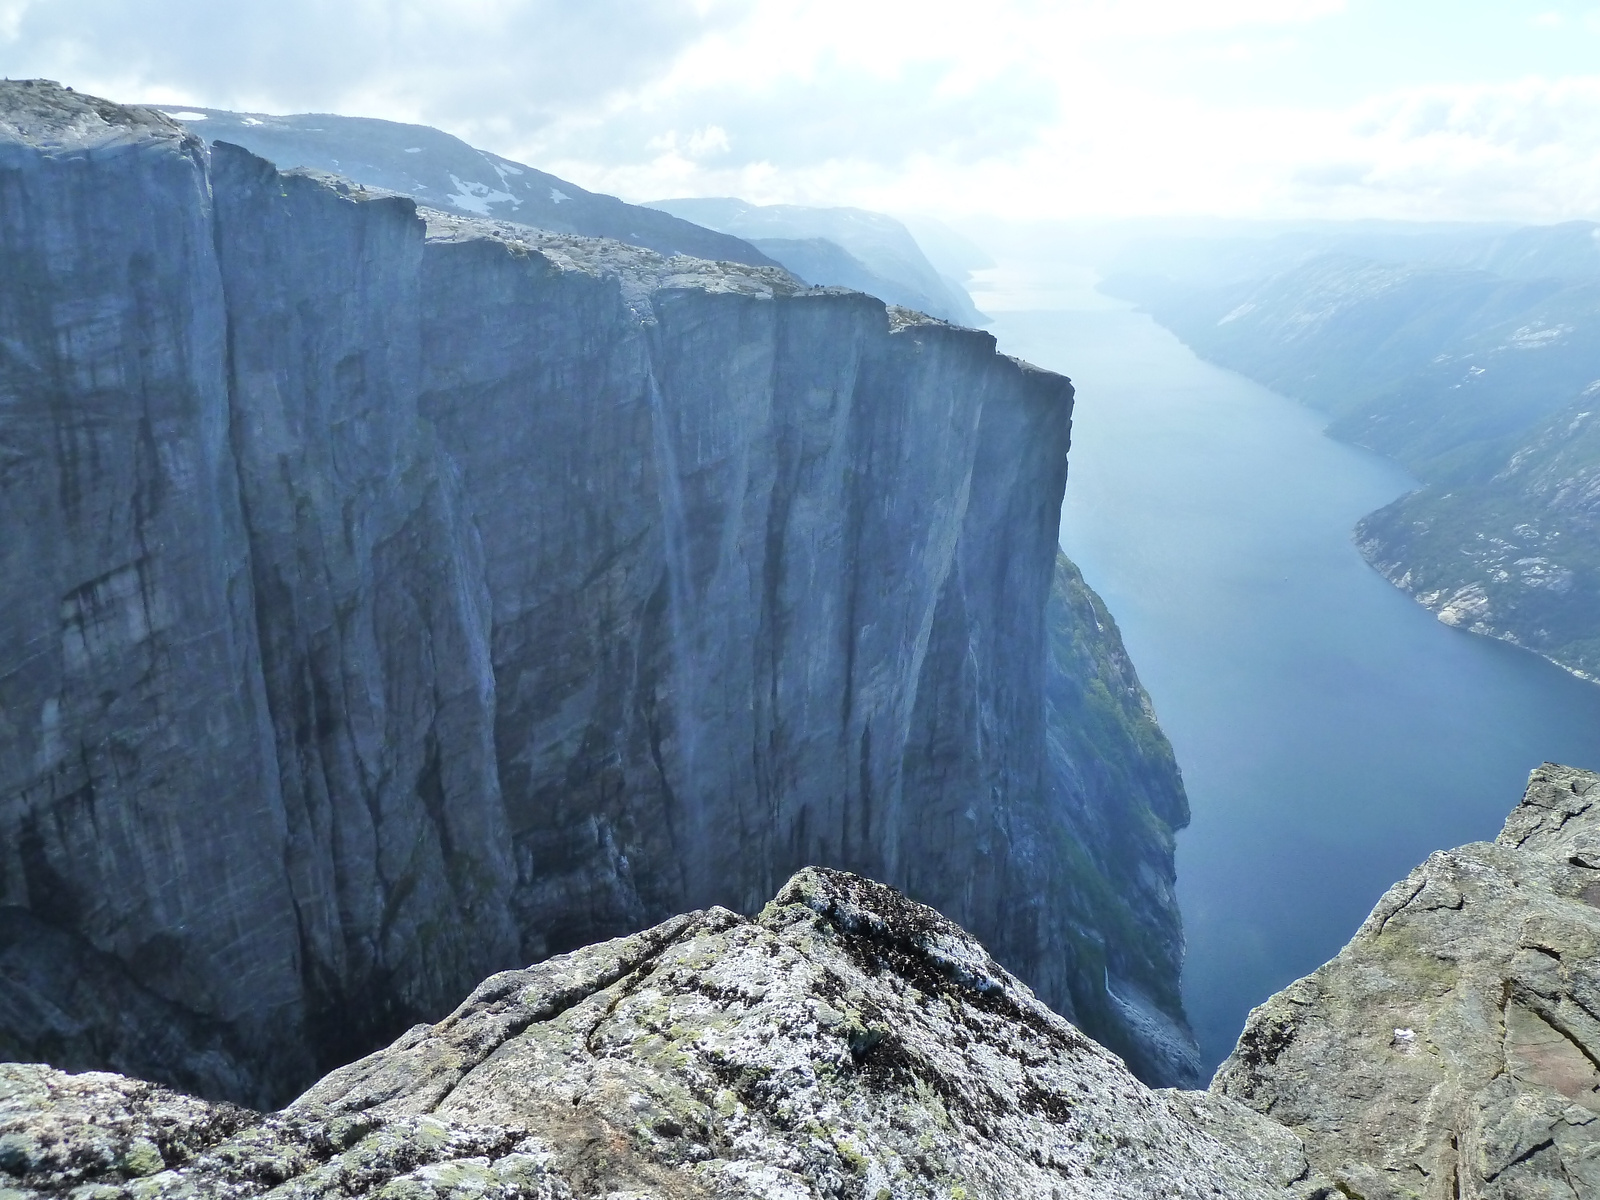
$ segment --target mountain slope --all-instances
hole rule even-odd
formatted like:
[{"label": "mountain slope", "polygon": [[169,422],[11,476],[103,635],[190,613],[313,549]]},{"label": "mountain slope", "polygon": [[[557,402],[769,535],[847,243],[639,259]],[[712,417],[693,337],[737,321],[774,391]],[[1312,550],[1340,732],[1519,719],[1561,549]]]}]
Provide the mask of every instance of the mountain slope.
[{"label": "mountain slope", "polygon": [[208,142],[223,141],[243,147],[283,168],[306,167],[334,173],[370,187],[404,193],[422,204],[453,212],[508,220],[556,232],[610,238],[663,253],[770,266],[775,263],[744,241],[605,194],[594,193],[529,166],[472,147],[457,138],[431,127],[328,114],[272,115],[189,107],[168,112]]},{"label": "mountain slope", "polygon": [[[1427,485],[1360,522],[1356,540],[1371,563],[1451,625],[1514,642],[1588,678],[1600,670],[1600,523],[1588,498],[1600,466],[1600,446],[1587,430],[1600,372],[1600,285],[1574,251],[1563,278],[1511,278],[1486,271],[1389,264],[1345,256],[1319,256],[1266,279],[1204,289],[1148,276],[1114,276],[1105,289],[1139,301],[1201,355],[1333,414],[1329,434],[1396,458]],[[1593,242],[1588,225],[1577,224],[1486,238],[1472,254],[1520,273]]]},{"label": "mountain slope", "polygon": [[[985,320],[962,285],[939,274],[904,224],[884,214],[853,208],[824,208],[790,205],[756,205],[733,198],[685,198],[650,202],[652,207],[726,233],[762,243],[765,250],[815,286],[859,286],[849,279],[860,278],[856,268],[839,260],[829,262],[788,243],[824,239],[838,246],[867,272],[873,287],[863,289],[881,299],[965,326],[980,326]],[[817,278],[804,274],[804,267],[818,273]]]}]

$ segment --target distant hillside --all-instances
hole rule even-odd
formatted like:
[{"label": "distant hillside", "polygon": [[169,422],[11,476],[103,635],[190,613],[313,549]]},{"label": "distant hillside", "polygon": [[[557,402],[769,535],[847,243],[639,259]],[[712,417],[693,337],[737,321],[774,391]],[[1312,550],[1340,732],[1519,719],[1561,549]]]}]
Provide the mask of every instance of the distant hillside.
[{"label": "distant hillside", "polygon": [[[1151,272],[1114,274],[1102,290],[1137,301],[1201,355],[1331,414],[1330,435],[1394,457],[1428,485],[1360,522],[1357,544],[1379,570],[1450,624],[1526,646],[1578,674],[1600,679],[1600,436],[1590,424],[1600,405],[1600,251],[1592,222],[1417,238],[1411,244],[1421,262],[1397,263],[1343,253],[1317,255],[1251,278],[1248,266],[1293,257],[1290,239],[1186,247],[1174,256],[1178,277]],[[1191,268],[1208,257],[1224,265],[1221,284],[1198,282]],[[1147,268],[1160,255],[1147,245],[1124,258]]]},{"label": "distant hillside", "polygon": [[163,110],[209,140],[237,144],[287,169],[303,165],[341,175],[362,184],[410,194],[423,204],[449,211],[508,220],[559,233],[610,238],[663,253],[770,266],[778,264],[747,242],[654,209],[628,204],[613,196],[590,192],[556,176],[473,147],[462,140],[434,128],[375,119],[318,114],[283,116],[198,108]]},{"label": "distant hillside", "polygon": [[[855,208],[822,208],[788,205],[756,205],[734,198],[686,198],[651,202],[650,207],[747,240],[807,282],[818,286],[843,286],[865,291],[881,299],[965,326],[982,325],[986,320],[960,282],[941,274],[903,223],[884,214]],[[817,245],[818,239],[833,244],[838,254]]]}]

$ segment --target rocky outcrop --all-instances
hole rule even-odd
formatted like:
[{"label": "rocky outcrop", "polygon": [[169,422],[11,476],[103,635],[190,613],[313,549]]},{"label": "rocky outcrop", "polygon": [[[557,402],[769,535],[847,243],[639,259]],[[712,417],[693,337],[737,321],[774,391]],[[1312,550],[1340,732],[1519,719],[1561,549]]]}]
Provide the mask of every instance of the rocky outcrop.
[{"label": "rocky outcrop", "polygon": [[134,1197],[522,1197],[531,1196],[1061,1198],[1227,1197],[1231,1200],[1586,1200],[1600,1192],[1600,977],[1600,775],[1546,763],[1497,840],[1437,854],[1389,892],[1338,958],[1261,1006],[1207,1092],[1155,1091],[1038,1000],[959,927],[891,889],[839,871],[805,869],[752,919],[715,907],[488,979],[449,1016],[329,1075],[281,1112],[269,1116],[196,1100],[120,1076],[0,1065],[0,1196]]},{"label": "rocky outcrop", "polygon": [[96,1187],[95,1197],[242,1197],[258,1195],[428,1197],[486,1196],[847,1197],[1255,1198],[1326,1195],[1308,1176],[1303,1148],[1292,1134],[1222,1097],[1148,1091],[1112,1057],[1040,1003],[959,928],[885,887],[838,872],[808,870],[793,878],[754,920],[716,908],[680,916],[645,932],[491,978],[441,1023],[414,1028],[391,1047],[335,1073],[271,1118],[198,1102],[111,1075],[68,1076],[39,1067],[0,1067],[0,1179],[36,1196]]},{"label": "rocky outcrop", "polygon": [[1372,1200],[1511,1200],[1524,1197],[1580,1200],[1600,1194],[1600,890],[1600,775],[1548,764],[1533,773],[1525,798],[1496,840],[1436,854],[1387,894],[1339,957],[1254,1010],[1236,1051],[1218,1071],[1211,1090],[1273,1117],[1303,1139],[1313,1166],[1334,1179],[1342,1194]]},{"label": "rocky outcrop", "polygon": [[[716,903],[750,913],[800,866],[827,863],[882,877],[970,926],[1051,1003],[1121,1048],[1150,1079],[1183,1080],[1182,1052],[1137,1056],[1144,1027],[1182,1041],[1169,836],[1183,815],[1177,772],[1159,745],[1130,773],[1097,767],[1092,737],[1050,762],[1047,711],[1046,680],[1088,669],[1045,642],[1072,403],[1068,381],[994,354],[994,339],[848,292],[807,289],[779,269],[662,256],[637,247],[416,210],[411,200],[202,142],[156,112],[117,107],[51,85],[5,83],[0,163],[0,521],[0,732],[0,915],[15,914],[0,1010],[18,1013],[9,1052],[76,1068],[114,1065],[262,1107],[450,1004],[486,975]],[[1141,835],[1101,847],[1089,813],[1142,771]],[[50,947],[71,946],[105,987],[70,987]],[[1111,685],[1143,739],[1152,729],[1130,674]],[[136,1038],[116,1013],[148,1012],[161,1029]],[[1084,861],[1130,896],[1108,901]]]}]

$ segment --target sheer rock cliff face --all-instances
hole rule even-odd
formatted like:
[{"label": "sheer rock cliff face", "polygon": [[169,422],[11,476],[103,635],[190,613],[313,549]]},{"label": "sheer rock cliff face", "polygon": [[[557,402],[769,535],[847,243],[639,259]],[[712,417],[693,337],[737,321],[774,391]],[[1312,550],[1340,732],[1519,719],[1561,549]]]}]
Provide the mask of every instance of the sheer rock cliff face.
[{"label": "sheer rock cliff face", "polygon": [[95,1195],[103,1200],[257,1196],[437,1198],[606,1196],[786,1200],[821,1197],[1083,1200],[1328,1200],[1333,1193],[1311,1174],[1300,1138],[1225,1097],[1149,1091],[1116,1059],[1044,1006],[961,929],[886,887],[841,872],[809,869],[792,878],[754,920],[717,907],[676,917],[645,931],[492,977],[440,1023],[416,1026],[391,1046],[328,1076],[281,1113],[268,1117],[188,1098],[111,1074],[68,1075],[39,1066],[0,1066],[0,1180],[33,1195]]},{"label": "sheer rock cliff face", "polygon": [[[199,142],[159,114],[79,97],[53,85],[5,83],[0,100],[0,755],[0,1051],[155,1076],[204,1093],[269,1104],[417,1019],[435,1017],[488,973],[715,903],[752,912],[793,869],[823,861],[881,876],[972,927],[1069,1017],[1086,966],[1062,957],[1077,865],[1062,850],[1075,832],[1046,793],[1045,620],[1069,433],[1071,384],[996,355],[992,339],[846,293],[805,289],[780,270],[664,257],[634,247],[416,212],[411,201]],[[84,988],[58,967],[66,954],[100,982]]]}]

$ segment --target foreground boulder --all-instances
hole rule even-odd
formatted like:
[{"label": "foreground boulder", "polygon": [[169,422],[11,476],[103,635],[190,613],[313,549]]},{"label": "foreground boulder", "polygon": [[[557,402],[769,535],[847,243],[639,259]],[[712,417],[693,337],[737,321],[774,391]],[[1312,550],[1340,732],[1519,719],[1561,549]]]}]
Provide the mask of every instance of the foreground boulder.
[{"label": "foreground boulder", "polygon": [[0,1068],[0,1167],[25,1195],[131,1196],[648,1197],[1259,1197],[1315,1195],[1299,1139],[1226,1098],[1148,1090],[1115,1058],[1050,1011],[958,927],[888,888],[842,872],[805,869],[753,920],[719,908],[684,915],[637,934],[489,978],[453,1015],[329,1076],[281,1113],[266,1117],[111,1075],[69,1075],[33,1065]]},{"label": "foreground boulder", "polygon": [[1547,763],[1532,775],[1525,797],[1495,841],[1437,853],[1388,893],[1336,959],[1255,1010],[1233,1055],[1219,1069],[1211,1089],[1278,1120],[1304,1139],[1313,1163],[1335,1180],[1343,1194],[1369,1200],[1521,1200],[1582,1200],[1600,1195],[1600,840],[1600,775]]}]

